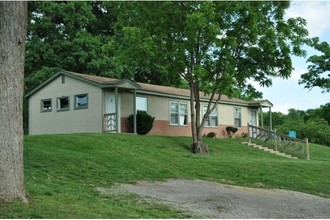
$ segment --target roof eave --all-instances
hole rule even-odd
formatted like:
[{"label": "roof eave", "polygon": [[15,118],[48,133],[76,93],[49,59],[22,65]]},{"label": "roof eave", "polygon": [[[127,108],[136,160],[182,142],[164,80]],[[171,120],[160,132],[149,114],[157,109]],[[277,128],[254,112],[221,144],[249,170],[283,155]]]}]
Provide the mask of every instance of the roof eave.
[{"label": "roof eave", "polygon": [[141,87],[140,85],[130,80],[126,79],[119,80],[118,82],[112,83],[101,83],[82,77],[65,70],[61,70],[55,74],[40,85],[34,89],[24,96],[24,98],[28,98],[41,89],[46,86],[55,79],[61,75],[65,75],[72,78],[76,79],[95,86],[101,88],[114,88],[119,87],[124,84],[127,83],[132,86],[131,89],[140,89]]},{"label": "roof eave", "polygon": [[254,107],[268,107],[272,108],[273,106],[273,105],[269,100],[265,99],[266,100],[260,100],[254,101],[249,103],[249,106]]}]

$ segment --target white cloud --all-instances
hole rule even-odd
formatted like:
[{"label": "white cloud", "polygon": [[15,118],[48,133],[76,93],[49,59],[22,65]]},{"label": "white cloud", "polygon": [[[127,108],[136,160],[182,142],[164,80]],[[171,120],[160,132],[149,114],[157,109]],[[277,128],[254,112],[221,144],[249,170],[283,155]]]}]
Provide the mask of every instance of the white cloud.
[{"label": "white cloud", "polygon": [[320,36],[330,29],[330,1],[292,1],[291,3],[291,7],[288,9],[286,13],[287,17],[301,17],[307,20],[307,28],[309,32],[309,36],[311,37],[315,37]]}]

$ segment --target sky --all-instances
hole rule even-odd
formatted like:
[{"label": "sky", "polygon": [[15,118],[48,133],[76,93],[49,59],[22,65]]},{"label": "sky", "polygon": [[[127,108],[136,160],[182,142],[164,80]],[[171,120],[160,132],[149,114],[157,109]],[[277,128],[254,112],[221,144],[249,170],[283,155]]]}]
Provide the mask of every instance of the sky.
[{"label": "sky", "polygon": [[[330,102],[330,93],[321,93],[322,90],[316,87],[311,90],[304,88],[304,85],[299,85],[298,82],[300,78],[300,75],[307,72],[307,68],[310,63],[306,63],[308,57],[312,55],[319,54],[318,51],[306,46],[305,48],[307,52],[307,57],[305,58],[292,57],[292,59],[294,70],[290,78],[285,80],[278,78],[273,79],[273,85],[267,88],[259,87],[255,85],[257,89],[263,93],[263,99],[267,99],[274,105],[272,109],[273,112],[281,112],[287,114],[289,109],[292,108],[300,110],[314,109],[329,102]],[[330,1],[301,1],[292,1],[290,9],[287,10],[286,15],[288,17],[303,17],[308,22],[306,27],[309,32],[309,37],[319,37],[322,42],[326,41],[330,44]]]}]

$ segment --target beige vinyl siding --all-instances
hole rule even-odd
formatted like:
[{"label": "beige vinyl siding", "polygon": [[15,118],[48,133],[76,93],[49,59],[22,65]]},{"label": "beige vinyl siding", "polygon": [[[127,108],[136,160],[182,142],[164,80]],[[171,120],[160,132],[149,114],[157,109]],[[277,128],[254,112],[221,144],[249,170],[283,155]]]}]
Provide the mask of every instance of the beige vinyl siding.
[{"label": "beige vinyl siding", "polygon": [[[147,98],[147,113],[156,118],[154,119],[157,120],[170,121],[170,101],[177,101],[187,103],[188,115],[188,122],[190,122],[190,108],[189,101],[187,100],[177,99],[164,97],[153,95],[149,95],[141,94],[137,93],[137,97],[143,97]],[[131,114],[133,113],[133,93],[124,92],[123,94],[122,92],[122,100],[121,107],[122,113],[121,117],[126,118]]]},{"label": "beige vinyl siding", "polygon": [[[102,132],[102,90],[97,87],[75,79],[65,76],[65,83],[62,83],[62,77],[59,76],[46,86],[41,89],[29,98],[29,134],[42,134],[65,133],[94,132]],[[85,109],[75,110],[74,105],[74,95],[88,94],[88,108]],[[70,108],[66,111],[57,111],[57,98],[68,96],[70,101]],[[52,111],[48,112],[40,112],[41,104],[41,100],[52,99]]]},{"label": "beige vinyl siding", "polygon": [[247,126],[247,124],[249,120],[249,114],[248,107],[244,106],[229,105],[223,104],[219,104],[218,109],[218,123],[223,125],[234,126],[234,108],[240,108],[241,110],[241,126]]}]

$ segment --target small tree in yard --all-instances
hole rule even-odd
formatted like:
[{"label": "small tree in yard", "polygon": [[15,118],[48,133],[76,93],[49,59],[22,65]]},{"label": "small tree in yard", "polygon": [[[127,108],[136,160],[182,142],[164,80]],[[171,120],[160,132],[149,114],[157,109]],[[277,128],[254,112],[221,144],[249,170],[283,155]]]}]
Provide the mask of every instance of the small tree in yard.
[{"label": "small tree in yard", "polygon": [[[306,22],[303,18],[291,18],[287,20],[284,17],[285,11],[290,5],[290,1],[280,2],[224,2],[201,2],[133,2],[120,5],[121,9],[118,18],[117,26],[120,43],[117,54],[118,60],[127,66],[132,65],[148,70],[166,74],[180,76],[190,88],[190,105],[192,136],[192,152],[197,153],[208,153],[208,146],[202,143],[202,132],[206,120],[216,107],[221,98],[220,94],[232,95],[237,88],[244,88],[255,93],[255,88],[246,81],[251,80],[257,82],[262,86],[272,86],[271,78],[276,77],[288,78],[291,74],[293,69],[290,55],[302,56],[306,54],[301,48],[308,34],[305,28]],[[201,116],[201,97],[204,93],[209,97],[206,114]],[[136,68],[132,68],[132,77]]]},{"label": "small tree in yard", "polygon": [[10,2],[2,1],[0,4],[0,121],[0,202],[16,199],[20,199],[25,202],[27,202],[25,195],[23,167],[23,119],[22,115],[23,107],[23,91],[24,69],[25,42],[27,14],[27,2]]}]

